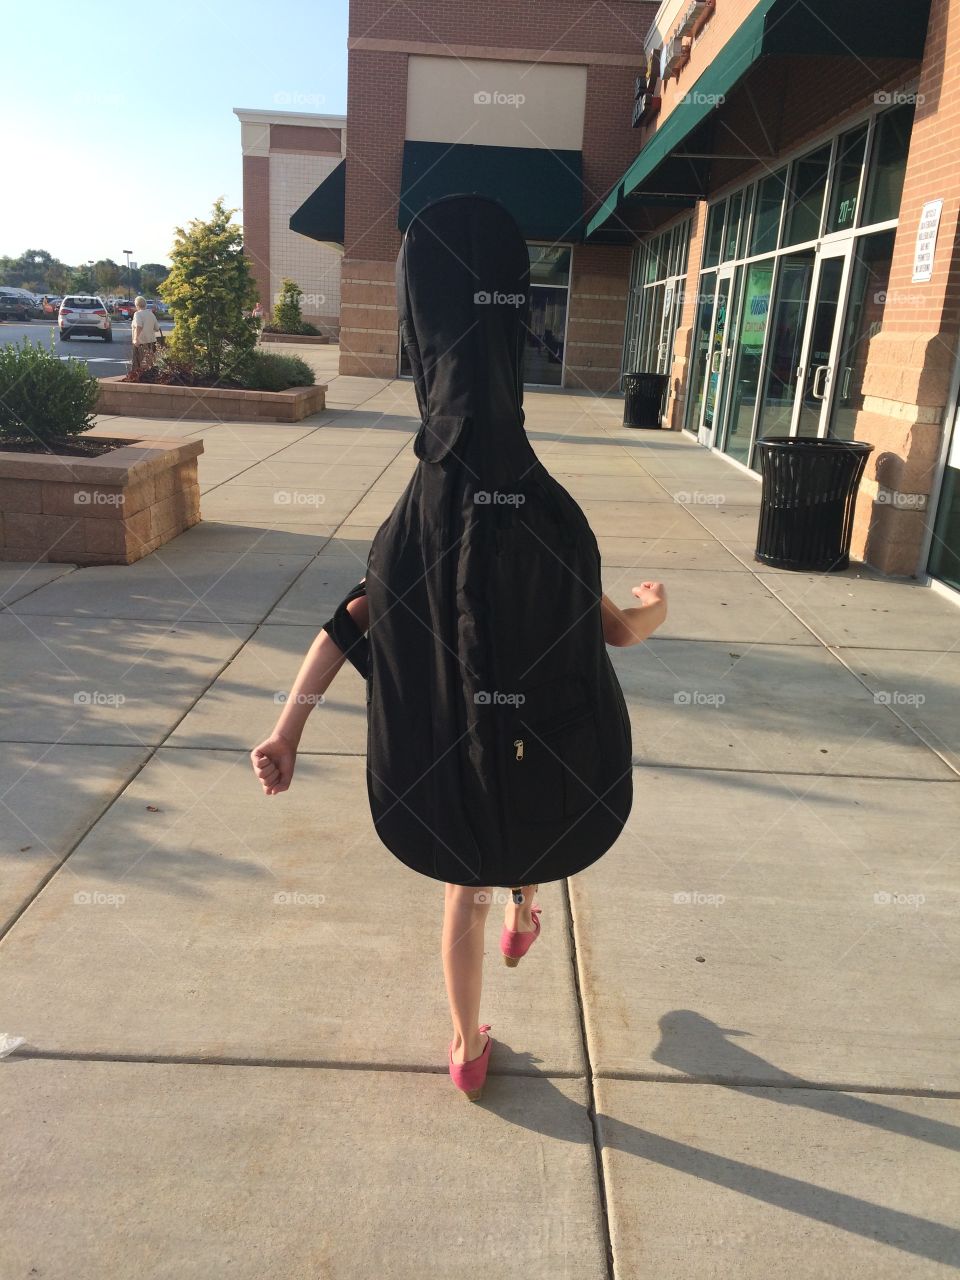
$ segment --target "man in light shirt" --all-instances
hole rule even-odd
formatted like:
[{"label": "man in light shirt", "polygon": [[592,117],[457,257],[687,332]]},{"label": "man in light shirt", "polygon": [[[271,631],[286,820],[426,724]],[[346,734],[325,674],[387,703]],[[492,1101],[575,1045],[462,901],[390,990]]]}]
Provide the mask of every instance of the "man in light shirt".
[{"label": "man in light shirt", "polygon": [[146,369],[153,367],[157,340],[160,335],[160,326],[155,314],[147,308],[146,299],[138,295],[135,299],[135,311],[132,318],[133,370]]}]

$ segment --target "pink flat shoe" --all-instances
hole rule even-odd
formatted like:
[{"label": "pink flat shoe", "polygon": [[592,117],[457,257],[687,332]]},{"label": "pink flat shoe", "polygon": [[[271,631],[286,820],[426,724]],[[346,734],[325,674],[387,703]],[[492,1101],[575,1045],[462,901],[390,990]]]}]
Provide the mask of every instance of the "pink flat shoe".
[{"label": "pink flat shoe", "polygon": [[[456,1087],[465,1094],[467,1100],[475,1101],[480,1097],[486,1078],[490,1057],[491,1038],[488,1034],[482,1053],[478,1057],[462,1063],[454,1063],[453,1058],[453,1041],[451,1041],[448,1055],[450,1075]],[[490,1023],[479,1026],[480,1033],[489,1033]]]},{"label": "pink flat shoe", "polygon": [[519,931],[511,930],[504,926],[501,933],[500,947],[505,963],[509,967],[516,967],[520,960],[527,952],[540,934],[540,913],[542,909],[539,905],[535,905],[530,909],[534,924],[534,929],[530,931]]}]

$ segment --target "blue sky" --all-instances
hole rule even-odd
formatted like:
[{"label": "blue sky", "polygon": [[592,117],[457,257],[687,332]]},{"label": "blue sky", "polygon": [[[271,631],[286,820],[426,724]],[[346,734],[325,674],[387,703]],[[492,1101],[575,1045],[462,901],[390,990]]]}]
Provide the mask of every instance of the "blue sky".
[{"label": "blue sky", "polygon": [[167,261],[174,227],[206,213],[219,194],[239,209],[242,195],[240,128],[233,107],[346,113],[347,0],[92,0],[25,0],[4,6],[3,92],[7,122],[0,136],[0,173],[17,198],[0,201],[0,254],[18,255],[28,248],[45,249],[70,264],[106,257],[123,262],[122,249],[131,248],[135,262]]}]

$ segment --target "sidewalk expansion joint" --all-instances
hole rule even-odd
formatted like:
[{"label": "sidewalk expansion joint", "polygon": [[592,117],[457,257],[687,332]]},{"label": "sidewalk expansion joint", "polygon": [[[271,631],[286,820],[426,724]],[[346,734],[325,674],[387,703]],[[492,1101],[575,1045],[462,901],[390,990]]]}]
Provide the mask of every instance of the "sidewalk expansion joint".
[{"label": "sidewalk expansion joint", "polygon": [[[120,1053],[97,1051],[46,1050],[34,1048],[15,1049],[6,1059],[7,1063],[22,1060],[48,1060],[70,1062],[97,1062],[148,1065],[218,1066],[345,1071],[429,1075],[448,1075],[448,1065],[440,1061],[434,1066],[413,1063],[326,1059],[184,1054]],[[541,1071],[503,1068],[490,1067],[489,1077],[554,1080],[559,1079],[584,1080],[584,1073],[576,1070]]]},{"label": "sidewalk expansion joint", "polygon": [[586,1085],[588,1098],[587,1113],[590,1122],[595,1165],[602,1234],[608,1280],[615,1280],[616,1275],[609,1218],[608,1198],[603,1165],[603,1143],[599,1128],[594,1073],[590,1057],[578,960],[578,956],[569,883],[569,878],[561,882],[567,917],[567,923],[571,952],[571,964],[578,1021],[584,1059],[587,1065]]}]

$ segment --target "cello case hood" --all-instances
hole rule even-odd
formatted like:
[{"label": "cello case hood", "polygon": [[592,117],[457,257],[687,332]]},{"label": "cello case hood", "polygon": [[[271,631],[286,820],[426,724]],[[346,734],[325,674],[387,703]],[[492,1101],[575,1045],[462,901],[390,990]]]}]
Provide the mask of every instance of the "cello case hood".
[{"label": "cello case hood", "polygon": [[509,212],[490,198],[450,196],[422,210],[408,228],[396,263],[400,335],[413,372],[421,423],[413,444],[419,466],[370,547],[366,577],[369,617],[367,786],[375,830],[403,863],[432,878],[461,885],[513,885],[558,880],[590,864],[611,846],[623,828],[632,803],[630,727],[626,707],[602,637],[600,561],[596,540],[580,508],[539,462],[524,429],[522,370],[529,304],[529,259],[526,245]]}]

